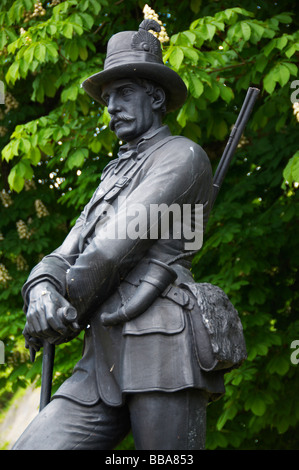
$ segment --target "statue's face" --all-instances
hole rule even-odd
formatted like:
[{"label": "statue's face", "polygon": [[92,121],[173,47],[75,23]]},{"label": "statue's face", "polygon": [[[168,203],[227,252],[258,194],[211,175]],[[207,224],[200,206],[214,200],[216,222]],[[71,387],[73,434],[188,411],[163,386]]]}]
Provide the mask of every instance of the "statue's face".
[{"label": "statue's face", "polygon": [[154,115],[152,105],[152,98],[146,92],[145,88],[136,83],[130,79],[121,79],[105,85],[102,91],[102,96],[107,104],[108,110],[111,117],[110,126],[111,130],[114,131],[118,138],[127,142],[131,142],[139,138],[146,133],[152,128],[154,121]]}]

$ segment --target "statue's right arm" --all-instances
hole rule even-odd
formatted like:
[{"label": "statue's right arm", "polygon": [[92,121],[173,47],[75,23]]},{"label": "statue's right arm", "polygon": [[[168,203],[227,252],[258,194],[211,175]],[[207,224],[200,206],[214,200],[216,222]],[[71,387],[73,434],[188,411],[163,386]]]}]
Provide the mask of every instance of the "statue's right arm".
[{"label": "statue's right arm", "polygon": [[[54,342],[60,342],[63,337],[70,337],[74,336],[74,328],[73,323],[67,324],[58,313],[61,308],[67,308],[71,306],[66,297],[66,274],[68,270],[78,256],[78,250],[79,238],[85,218],[85,210],[84,210],[63,243],[63,249],[59,248],[52,253],[44,257],[40,263],[34,267],[22,289],[22,293],[24,301],[24,310],[26,314],[26,324],[23,332],[27,345],[31,345],[35,347],[39,344],[34,338],[48,339]],[[76,327],[75,332],[79,333]]]},{"label": "statue's right arm", "polygon": [[61,246],[50,254],[44,257],[32,270],[27,280],[22,289],[22,294],[24,301],[24,310],[27,311],[30,299],[30,292],[33,287],[46,281],[51,284],[62,296],[66,296],[66,273],[67,271],[75,261],[79,253],[79,238],[85,218],[85,213],[86,209],[83,211],[77,220],[75,225],[69,233]]}]

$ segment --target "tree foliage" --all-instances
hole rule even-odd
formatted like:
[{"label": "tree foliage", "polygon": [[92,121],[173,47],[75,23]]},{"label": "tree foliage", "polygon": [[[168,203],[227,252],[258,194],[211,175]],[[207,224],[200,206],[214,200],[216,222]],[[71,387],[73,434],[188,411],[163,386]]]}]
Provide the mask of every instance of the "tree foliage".
[{"label": "tree foliage", "polygon": [[[298,301],[298,239],[296,235],[298,207],[299,155],[296,137],[299,116],[295,101],[297,97],[296,88],[299,36],[294,14],[296,2],[287,0],[283,3],[242,1],[240,7],[229,0],[217,1],[185,0],[175,3],[162,0],[151,4],[166,27],[171,42],[163,45],[164,61],[181,75],[190,92],[183,109],[166,117],[172,132],[184,135],[201,144],[207,152],[215,169],[249,86],[260,87],[261,93],[217,200],[208,225],[202,250],[194,257],[193,270],[196,280],[214,283],[225,290],[240,313],[248,349],[248,358],[242,366],[226,375],[226,396],[210,406],[206,448],[267,449],[296,449],[295,430],[299,422],[298,385],[298,365],[290,360],[292,342],[299,338]],[[5,344],[7,366],[0,366],[0,398],[3,402],[21,386],[25,386],[40,375],[41,356],[33,365],[29,363],[21,334],[24,323],[20,290],[30,270],[41,258],[59,245],[98,185],[102,168],[117,154],[118,142],[108,128],[109,118],[105,109],[92,101],[80,86],[84,79],[103,68],[107,39],[118,31],[135,30],[142,19],[143,2],[98,0],[35,2],[31,0],[3,0],[0,7],[0,76],[5,88],[5,104],[0,105],[1,188],[0,253],[0,338]],[[82,334],[75,341],[57,348],[54,382],[56,388],[68,375],[81,352]]]}]

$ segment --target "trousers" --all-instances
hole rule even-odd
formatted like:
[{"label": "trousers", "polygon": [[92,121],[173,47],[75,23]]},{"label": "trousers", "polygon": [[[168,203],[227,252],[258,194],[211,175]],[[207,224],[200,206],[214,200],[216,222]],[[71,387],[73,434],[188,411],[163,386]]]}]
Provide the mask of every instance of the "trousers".
[{"label": "trousers", "polygon": [[66,398],[55,398],[36,416],[16,442],[12,450],[113,450],[132,429],[136,450],[199,450],[205,448],[206,419],[206,411],[208,400],[208,394],[202,390],[189,389],[172,393],[158,392],[143,393],[128,395],[125,405],[120,407],[107,406],[101,399],[96,405],[88,406],[76,403]]}]

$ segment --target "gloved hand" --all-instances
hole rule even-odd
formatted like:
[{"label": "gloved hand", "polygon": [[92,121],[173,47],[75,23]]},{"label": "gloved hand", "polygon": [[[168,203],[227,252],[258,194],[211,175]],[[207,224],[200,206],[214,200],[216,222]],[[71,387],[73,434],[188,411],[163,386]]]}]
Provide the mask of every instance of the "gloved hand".
[{"label": "gloved hand", "polygon": [[77,318],[76,311],[66,299],[62,295],[58,293],[54,286],[48,281],[44,281],[30,288],[29,299],[29,304],[26,315],[27,319],[23,332],[26,347],[32,346],[37,352],[42,345],[43,339],[53,344],[59,344],[68,341],[78,335],[81,329],[76,320]]}]

